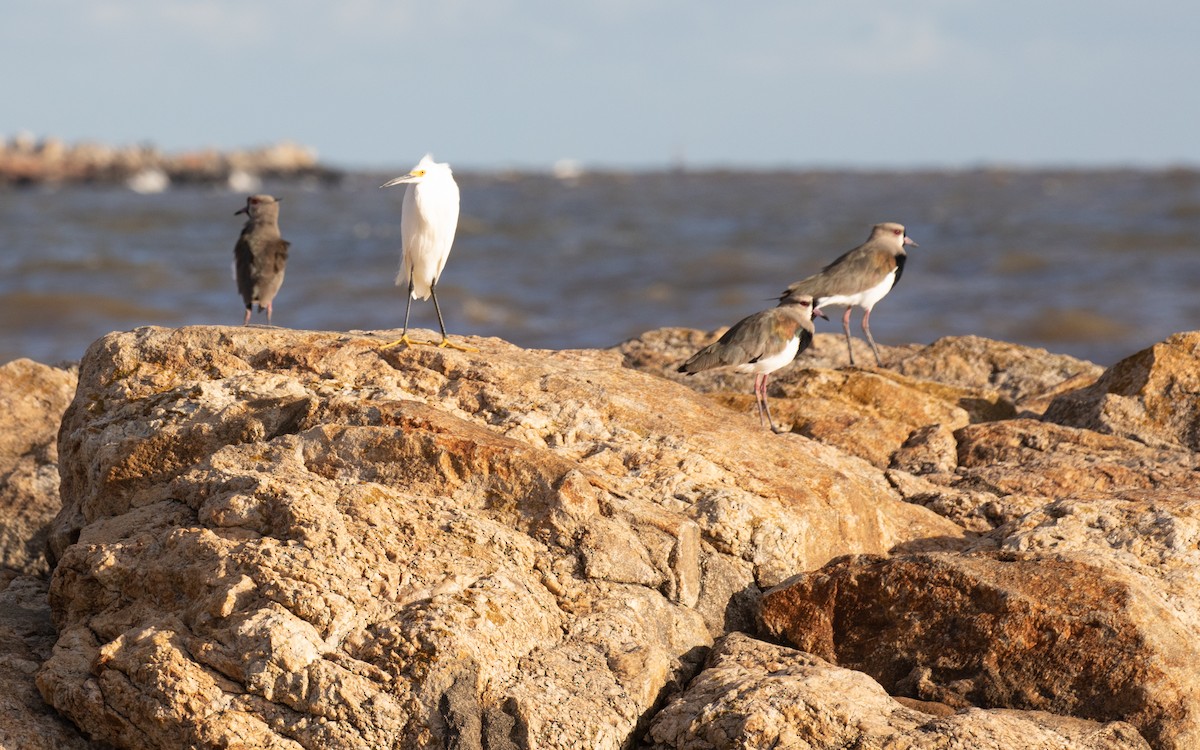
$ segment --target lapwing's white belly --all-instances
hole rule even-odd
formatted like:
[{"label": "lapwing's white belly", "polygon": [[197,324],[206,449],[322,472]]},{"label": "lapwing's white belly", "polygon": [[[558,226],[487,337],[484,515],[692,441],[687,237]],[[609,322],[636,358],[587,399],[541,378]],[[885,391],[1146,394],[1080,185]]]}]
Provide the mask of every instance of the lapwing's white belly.
[{"label": "lapwing's white belly", "polygon": [[736,371],[757,374],[770,373],[785,366],[796,357],[799,347],[799,336],[793,336],[779,352],[760,358],[757,362],[741,364],[735,367]]},{"label": "lapwing's white belly", "polygon": [[820,298],[819,307],[834,306],[860,307],[869,310],[890,291],[895,281],[895,269],[884,277],[879,283],[874,286],[854,294],[836,295]]}]

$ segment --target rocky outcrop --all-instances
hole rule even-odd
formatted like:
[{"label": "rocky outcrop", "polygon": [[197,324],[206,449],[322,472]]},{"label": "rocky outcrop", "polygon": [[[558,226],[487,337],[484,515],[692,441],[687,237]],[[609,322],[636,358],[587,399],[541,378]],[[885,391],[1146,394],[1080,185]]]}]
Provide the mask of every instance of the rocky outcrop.
[{"label": "rocky outcrop", "polygon": [[[492,339],[470,339],[481,351],[384,347],[394,333],[315,333],[266,328],[193,327],[110,334],[89,349],[59,435],[62,508],[44,535],[54,577],[16,577],[7,592],[26,614],[0,622],[14,684],[25,682],[14,716],[59,718],[31,698],[31,673],[43,698],[100,747],[433,748],[606,748],[907,747],[1186,748],[1197,741],[1200,585],[1197,453],[1189,447],[1191,420],[1147,406],[1100,409],[1101,421],[1065,419],[1060,403],[1111,402],[1125,361],[1107,370],[1049,353],[969,337],[883,350],[889,368],[830,368],[846,355],[841,336],[820,334],[815,350],[772,378],[772,408],[794,432],[777,436],[759,427],[745,375],[717,371],[686,378],[673,369],[712,334],[665,328],[608,351],[530,351]],[[1131,403],[1157,404],[1159,387],[1187,394],[1187,347],[1168,342],[1171,356],[1156,355]],[[57,746],[90,746],[70,732]]]},{"label": "rocky outcrop", "polygon": [[758,591],[840,555],[962,537],[961,529],[924,508],[905,503],[872,465],[799,435],[776,436],[679,384],[630,370],[612,352],[525,351],[496,340],[477,340],[478,354],[426,347],[383,349],[386,337],[243,328],[144,329],[101,339],[82,362],[78,395],[64,418],[61,437],[64,507],[50,534],[58,564],[50,594],[60,639],[37,679],[45,698],[93,736],[126,748],[208,746],[231,740],[255,747],[625,747],[663,698],[690,679],[715,635],[752,625]]},{"label": "rocky outcrop", "polygon": [[[939,384],[944,396],[968,412],[989,419],[1002,419],[1015,413],[1040,414],[1052,398],[1065,391],[1091,384],[1105,370],[1092,363],[1040,349],[973,336],[945,337],[928,346],[880,347],[886,368],[843,369],[839,377],[865,371],[931,391]],[[674,372],[677,366],[698,349],[717,339],[723,330],[707,333],[690,329],[668,328],[648,332],[617,347],[628,366],[671,378],[703,392],[748,391],[745,376],[729,370],[715,370],[688,376]],[[841,334],[817,333],[811,348],[802,353],[795,365],[772,376],[776,391],[783,391],[789,383],[806,379],[805,371],[845,368],[849,361]],[[862,345],[866,362],[870,359],[870,350],[856,338],[854,343]]]},{"label": "rocky outcrop", "polygon": [[1091,386],[1064,393],[1053,400],[1046,411],[1046,419],[1057,423],[1125,437],[1150,445],[1200,451],[1200,370],[1196,367],[1200,354],[1200,332],[1181,333],[1121,361],[1108,370]]},{"label": "rocky outcrop", "polygon": [[945,337],[906,356],[898,358],[894,366],[897,372],[915,378],[977,389],[994,388],[1020,412],[1041,414],[1050,399],[1067,389],[1082,387],[1094,381],[1104,370],[1097,365],[1065,355],[1051,353],[1046,350],[974,336]]},{"label": "rocky outcrop", "polygon": [[59,421],[75,393],[76,373],[47,366],[23,359],[0,366],[0,515],[5,521],[0,527],[0,585],[19,575],[46,575],[49,571],[44,555],[47,526],[60,507],[57,441]]},{"label": "rocky outcrop", "polygon": [[44,703],[33,677],[51,653],[56,635],[47,598],[49,569],[44,553],[48,526],[60,508],[57,442],[59,422],[74,394],[77,376],[73,371],[50,367],[27,360],[16,360],[0,367],[0,519],[0,650],[0,747],[27,750],[85,750],[91,747],[73,725]]},{"label": "rocky outcrop", "polygon": [[850,556],[764,594],[762,614],[764,630],[805,651],[872,676],[889,693],[965,708],[973,706],[1038,710],[1102,721],[1122,720],[1135,726],[1156,748],[1191,748],[1200,740],[1200,693],[1194,665],[1200,662],[1194,623],[1178,614],[1160,587],[1147,586],[1143,578],[1079,557],[1022,553],[1006,549],[968,554],[922,553],[892,557]]},{"label": "rocky outcrop", "polygon": [[48,582],[44,579],[30,576],[20,576],[6,582],[0,589],[0,747],[16,750],[110,750],[106,744],[89,742],[72,723],[45,703],[35,683],[35,675],[42,664],[50,657],[57,637],[47,599]]},{"label": "rocky outcrop", "polygon": [[[949,552],[915,551],[887,556],[851,556],[802,574],[764,595],[761,611],[763,633],[842,666],[868,673],[893,695],[952,706],[1038,710],[1094,720],[1129,722],[1156,748],[1188,748],[1200,745],[1200,648],[1200,460],[1187,444],[1194,427],[1190,378],[1200,360],[1191,334],[1183,334],[1115,365],[1089,386],[1057,396],[1041,421],[1027,417],[949,427],[941,424],[916,431],[893,457],[888,477],[906,497],[985,533],[968,548]],[[1066,404],[1092,404],[1099,431],[1063,425]],[[1117,399],[1110,394],[1139,372],[1141,385]],[[1162,390],[1182,398],[1175,413],[1164,408]],[[1114,414],[1138,416],[1118,430]]]},{"label": "rocky outcrop", "polygon": [[[984,535],[954,551],[894,550],[891,556],[849,556],[804,573],[763,594],[759,634],[799,648],[801,661],[817,657],[870,676],[907,706],[980,719],[972,710],[1037,711],[1109,723],[1123,747],[1133,726],[1154,748],[1185,748],[1200,745],[1199,616],[1200,537],[1198,457],[1188,441],[1195,429],[1196,334],[1180,334],[1099,374],[1089,365],[968,337],[893,356],[897,373],[809,370],[778,377],[776,413],[820,413],[857,400],[845,410],[850,439],[831,430],[820,438],[881,465],[886,451],[870,446],[893,444],[903,428],[890,433],[880,415],[936,414],[909,390],[864,389],[868,377],[913,377],[922,393],[932,393],[931,384],[997,390],[1018,415],[978,410],[966,420],[953,412],[913,430],[888,457],[886,476],[903,496]],[[803,741],[810,747],[873,745],[861,728],[881,721],[887,747],[923,746],[905,738],[910,724],[890,725],[897,706],[877,707],[868,718],[845,717],[845,691],[820,689],[779,697],[779,661],[751,658],[732,674],[720,660],[657,718],[651,734],[664,747],[749,747]],[[1039,738],[1033,745],[1081,747],[1106,734],[1088,728],[1073,740]],[[1019,740],[980,736],[985,747],[1028,746]],[[832,381],[840,385],[823,394],[792,384]],[[952,743],[953,730],[943,726],[938,737]],[[988,732],[1000,728],[997,717],[987,718]],[[869,431],[859,427],[868,418],[877,424]]]},{"label": "rocky outcrop", "polygon": [[656,716],[649,732],[653,750],[726,750],[780,747],[813,750],[839,750],[843,748],[887,748],[891,750],[926,750],[932,747],[959,748],[1038,748],[1046,750],[1144,750],[1149,747],[1133,727],[1121,722],[1095,723],[1037,711],[977,710],[939,711],[935,705],[892,699],[879,684],[864,673],[838,667],[814,655],[756,640],[737,633],[725,637],[713,650],[704,671],[693,681],[686,694],[674,701]]}]

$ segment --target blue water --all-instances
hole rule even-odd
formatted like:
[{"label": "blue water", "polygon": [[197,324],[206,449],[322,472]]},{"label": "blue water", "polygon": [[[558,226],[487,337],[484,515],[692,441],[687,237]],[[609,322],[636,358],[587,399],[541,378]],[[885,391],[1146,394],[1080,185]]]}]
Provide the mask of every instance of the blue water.
[{"label": "blue water", "polygon": [[[915,173],[603,173],[563,181],[548,175],[457,174],[464,206],[457,240],[438,289],[450,333],[497,336],[523,346],[549,348],[606,347],[660,326],[714,329],[769,306],[782,289],[865,239],[871,224],[889,219],[904,222],[915,241],[902,281],[872,314],[872,330],[881,344],[927,343],[946,335],[975,334],[1037,346],[1108,364],[1179,331],[1200,328],[1200,172],[1182,171],[974,171]],[[143,325],[240,324],[243,310],[229,271],[245,194],[195,186],[144,196],[119,187],[0,189],[0,362],[24,356],[49,363],[77,360],[95,337]],[[275,302],[275,325],[316,330],[387,329],[401,326],[405,300],[393,281],[399,263],[401,189],[378,190],[387,175],[350,175],[341,184],[269,183],[262,189],[283,198],[280,227],[293,246],[285,283]],[[436,328],[431,302],[414,302],[413,327]],[[839,331],[837,315],[817,330]]]}]

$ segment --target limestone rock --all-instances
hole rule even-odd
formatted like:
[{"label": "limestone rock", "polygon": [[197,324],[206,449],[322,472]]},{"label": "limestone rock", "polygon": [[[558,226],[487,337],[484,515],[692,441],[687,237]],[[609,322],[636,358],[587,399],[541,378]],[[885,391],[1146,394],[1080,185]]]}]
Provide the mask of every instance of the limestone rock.
[{"label": "limestone rock", "polygon": [[60,508],[57,442],[59,421],[74,395],[77,377],[74,372],[20,359],[0,366],[0,515],[4,520],[0,530],[0,586],[16,575],[45,575],[49,570],[44,557],[46,528]]},{"label": "limestone rock", "polygon": [[[966,555],[934,552],[891,557],[849,556],[764,593],[761,616],[765,633],[840,665],[868,673],[890,693],[956,706],[1037,710],[1100,721],[1124,720],[1136,727],[1154,748],[1184,750],[1200,743],[1200,688],[1195,667],[1200,657],[1194,614],[1196,610],[1194,580],[1183,613],[1164,588],[1140,574],[1094,554],[1051,554],[1016,551],[1016,542],[1000,550],[981,549]],[[1195,557],[1195,532],[1179,542],[1181,555]],[[1144,529],[1132,534],[1146,547],[1154,548]],[[1035,529],[1026,529],[1027,539],[1039,538]],[[1043,538],[1062,530],[1044,529]]]},{"label": "limestone rock", "polygon": [[951,430],[967,425],[971,416],[957,405],[957,394],[948,394],[937,384],[909,379],[885,371],[833,370],[801,370],[781,386],[784,398],[774,412],[780,422],[793,424],[794,431],[863,458],[881,469],[888,466],[892,456],[914,432],[930,426],[942,425]]},{"label": "limestone rock", "polygon": [[891,369],[907,376],[973,388],[998,390],[1021,410],[1038,413],[1045,408],[1044,400],[1048,394],[1056,393],[1068,382],[1077,387],[1097,378],[1103,370],[1100,366],[1065,355],[1051,354],[1045,350],[974,336],[944,337],[897,361]]},{"label": "limestone rock", "polygon": [[1118,722],[1102,724],[1029,711],[991,710],[940,711],[938,716],[908,707],[888,696],[880,685],[861,672],[839,668],[815,656],[734,633],[721,640],[712,651],[705,670],[654,719],[649,734],[652,750],[749,750],[772,747],[817,750],[861,749],[924,750],[931,748],[961,748],[965,750],[1027,748],[1066,750],[1148,750],[1149,746],[1130,725]]},{"label": "limestone rock", "polygon": [[934,474],[919,476],[899,469],[889,469],[884,475],[907,502],[923,506],[972,532],[987,532],[1044,506],[1049,499],[1040,495],[998,492],[995,488],[973,489],[973,483],[969,476],[963,478],[956,474]]},{"label": "limestone rock", "polygon": [[950,433],[937,424],[914,432],[902,447],[893,454],[887,478],[906,501],[922,505],[972,531],[986,532],[1033,511],[1058,498],[1071,495],[1095,496],[1121,491],[1171,489],[1200,492],[1200,456],[1189,451],[1149,447],[1130,439],[1024,418],[968,425]]},{"label": "limestone rock", "polygon": [[1200,627],[1200,498],[1194,490],[1161,489],[1157,490],[1135,490],[1061,498],[994,530],[982,543],[995,544],[1000,551],[1018,554],[1102,561],[1110,570],[1137,580],[1171,610],[1196,643]]},{"label": "limestone rock", "polygon": [[8,581],[0,591],[0,747],[16,750],[103,750],[107,745],[88,742],[71,723],[57,714],[44,702],[35,685],[34,676],[38,668],[50,655],[56,636],[47,599],[48,581],[28,576],[21,576]]},{"label": "limestone rock", "polygon": [[49,541],[58,562],[49,596],[60,638],[37,677],[46,700],[90,733],[123,748],[242,746],[269,748],[624,747],[660,702],[687,682],[714,635],[749,619],[760,589],[846,553],[879,552],[924,539],[960,538],[963,530],[923,508],[905,503],[870,464],[798,435],[777,435],[678,384],[627,369],[615,352],[526,351],[496,340],[474,339],[475,354],[430,347],[381,349],[397,332],[329,334],[261,328],[194,327],[111,334],[93,345],[81,364],[79,392],[64,418],[60,441],[63,505]]},{"label": "limestone rock", "polygon": [[[722,390],[741,390],[748,376],[727,370],[714,370],[688,375],[675,372],[679,365],[700,349],[718,339],[728,328],[723,328],[708,332],[685,328],[664,328],[650,331],[624,342],[613,348],[623,359],[626,366],[686,383],[691,387],[706,392]],[[811,346],[797,357],[794,366],[777,371],[772,377],[786,379],[794,369],[816,368],[834,369],[849,366],[844,338],[841,334],[816,333]],[[886,363],[918,351],[921,347],[914,345],[895,347],[880,345],[880,351]],[[866,340],[855,339],[856,362],[875,362]]]},{"label": "limestone rock", "polygon": [[1024,494],[1058,498],[1073,494],[1132,489],[1172,488],[1200,493],[1200,456],[1192,452],[1153,448],[1126,438],[1027,419],[1016,419],[1002,422],[971,425],[957,431],[959,486],[986,489],[999,495]]},{"label": "limestone rock", "polygon": [[911,432],[900,447],[891,454],[889,467],[906,471],[915,474],[950,474],[957,468],[957,443],[952,427],[942,423],[930,423]]},{"label": "limestone rock", "polygon": [[[952,431],[971,422],[1009,418],[1016,414],[1010,402],[995,389],[954,384],[926,378],[912,378],[885,368],[846,368],[834,371],[830,360],[806,351],[798,357],[795,364],[774,374],[769,389],[775,421],[792,425],[793,431],[858,456],[881,468],[888,466],[892,456],[915,431],[941,425]],[[715,337],[684,329],[660,329],[618,346],[627,366],[659,374],[708,394],[738,412],[755,415],[755,402],[750,390],[753,377],[724,368],[686,376],[674,371],[681,361]],[[827,334],[816,337],[826,351],[836,349],[846,358],[843,339]],[[888,359],[900,356],[893,352]]]},{"label": "limestone rock", "polygon": [[1046,410],[1045,419],[1060,424],[1079,427],[1129,438],[1153,446],[1181,447],[1193,451],[1200,451],[1200,331],[1176,334],[1168,339],[1118,362],[1102,374],[1092,385],[1063,394],[1054,399]]}]

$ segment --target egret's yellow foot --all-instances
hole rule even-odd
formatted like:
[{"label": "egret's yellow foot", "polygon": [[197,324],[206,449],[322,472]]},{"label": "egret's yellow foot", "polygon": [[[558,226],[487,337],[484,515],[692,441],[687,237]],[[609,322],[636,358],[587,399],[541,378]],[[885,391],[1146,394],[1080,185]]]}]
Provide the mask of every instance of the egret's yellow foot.
[{"label": "egret's yellow foot", "polygon": [[456,344],[452,342],[447,338],[445,338],[437,345],[441,348],[450,348],[465,352],[476,352],[480,350],[477,348],[462,344]]},{"label": "egret's yellow foot", "polygon": [[433,345],[433,342],[423,341],[410,339],[405,333],[401,338],[396,340],[381,347],[383,349],[388,349],[402,345],[409,347],[420,345]]}]

